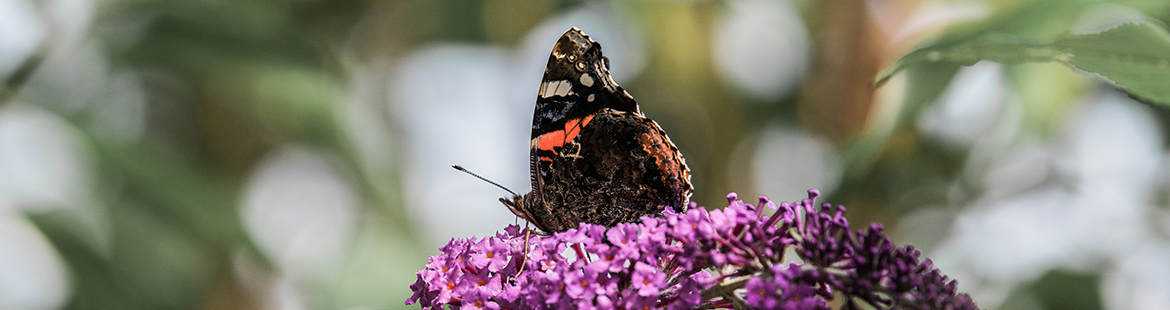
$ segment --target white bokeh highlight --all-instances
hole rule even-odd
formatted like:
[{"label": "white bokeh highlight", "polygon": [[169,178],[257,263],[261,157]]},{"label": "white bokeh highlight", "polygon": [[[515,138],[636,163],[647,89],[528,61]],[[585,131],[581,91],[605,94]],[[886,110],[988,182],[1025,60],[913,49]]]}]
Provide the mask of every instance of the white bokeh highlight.
[{"label": "white bokeh highlight", "polygon": [[720,73],[738,89],[758,100],[769,101],[780,100],[794,90],[807,70],[811,46],[808,31],[791,1],[745,0],[728,0],[713,34],[712,46],[714,61]]},{"label": "white bokeh highlight", "polygon": [[1145,244],[1127,253],[1117,261],[1114,268],[1104,274],[1102,281],[1103,302],[1107,309],[1153,310],[1170,309],[1170,274],[1170,264],[1167,264],[1167,258],[1170,258],[1170,244],[1164,240]]},{"label": "white bokeh highlight", "polygon": [[317,283],[329,279],[335,272],[344,257],[355,228],[359,205],[357,193],[347,177],[340,173],[327,157],[312,149],[303,146],[291,145],[275,149],[261,159],[252,172],[244,190],[241,209],[243,220],[248,233],[265,255],[273,261],[282,275],[297,283]]},{"label": "white bokeh highlight", "polygon": [[830,195],[840,183],[842,166],[839,155],[829,143],[812,135],[805,131],[780,125],[773,125],[762,131],[752,161],[752,175],[754,182],[760,193],[766,193],[771,197],[806,197],[809,189],[817,188],[824,195]]},{"label": "white bokeh highlight", "polygon": [[506,192],[451,168],[451,164],[460,164],[477,173],[522,193],[527,191],[527,140],[528,116],[519,103],[510,100],[506,89],[510,84],[503,50],[466,45],[439,45],[422,49],[406,57],[392,84],[391,110],[404,135],[408,150],[403,168],[408,212],[426,237],[428,247],[435,248],[454,237],[482,236],[493,233],[515,219],[496,199],[507,196]]},{"label": "white bokeh highlight", "polygon": [[50,309],[59,309],[64,305],[70,293],[70,286],[65,266],[54,248],[38,229],[21,214],[12,209],[0,206],[0,309],[25,309],[29,310]]},{"label": "white bokeh highlight", "polygon": [[50,35],[61,48],[72,48],[75,44],[85,41],[92,27],[98,2],[94,0],[50,0],[41,2],[40,6],[43,10],[39,13],[46,18],[48,22],[52,23]]},{"label": "white bokeh highlight", "polygon": [[56,207],[84,205],[90,191],[89,183],[92,178],[92,170],[89,153],[76,129],[54,114],[35,107],[15,103],[0,107],[0,177],[0,204],[26,210]]},{"label": "white bokeh highlight", "polygon": [[930,106],[922,113],[918,123],[919,128],[927,135],[949,144],[960,146],[970,145],[992,128],[998,118],[1000,110],[1009,96],[1008,88],[1002,65],[988,61],[981,61],[970,67],[964,67],[955,75],[937,103]]},{"label": "white bokeh highlight", "polygon": [[45,37],[45,30],[40,19],[36,18],[33,5],[27,0],[0,0],[0,77],[8,77],[26,59],[36,50],[37,46]]}]

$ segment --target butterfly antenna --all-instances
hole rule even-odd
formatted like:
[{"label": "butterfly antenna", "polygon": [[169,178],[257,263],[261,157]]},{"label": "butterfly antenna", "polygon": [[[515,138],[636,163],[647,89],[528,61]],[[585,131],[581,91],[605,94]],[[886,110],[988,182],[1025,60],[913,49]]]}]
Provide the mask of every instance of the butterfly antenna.
[{"label": "butterfly antenna", "polygon": [[519,196],[514,192],[503,186],[497,183],[487,179],[468,170],[459,165],[455,164],[456,165],[452,165],[452,168],[466,173],[488,183],[496,186],[510,193],[514,196]]}]

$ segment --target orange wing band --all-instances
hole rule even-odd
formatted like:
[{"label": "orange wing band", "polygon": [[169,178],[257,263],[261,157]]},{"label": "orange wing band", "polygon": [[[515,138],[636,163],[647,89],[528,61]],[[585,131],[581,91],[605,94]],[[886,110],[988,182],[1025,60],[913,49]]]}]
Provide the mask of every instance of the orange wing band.
[{"label": "orange wing band", "polygon": [[[563,130],[558,130],[546,133],[538,137],[540,141],[536,149],[550,151],[557,155],[557,151],[553,148],[562,147],[569,142],[574,140],[579,134],[581,129],[591,121],[594,116],[593,114],[581,119],[575,119],[567,121]],[[541,156],[539,160],[546,161],[551,161],[551,158]]]}]

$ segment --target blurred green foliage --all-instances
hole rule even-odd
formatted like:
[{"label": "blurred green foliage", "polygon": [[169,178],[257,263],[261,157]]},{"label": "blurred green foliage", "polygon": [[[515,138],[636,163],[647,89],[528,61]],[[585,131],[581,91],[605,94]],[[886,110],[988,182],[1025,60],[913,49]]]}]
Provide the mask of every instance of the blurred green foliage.
[{"label": "blurred green foliage", "polygon": [[882,85],[894,74],[906,67],[928,62],[946,62],[969,66],[981,60],[989,60],[1007,64],[1050,61],[1065,63],[1087,72],[1100,74],[1113,81],[1135,96],[1161,104],[1170,104],[1170,91],[1165,88],[1170,72],[1170,35],[1162,24],[1155,21],[1142,21],[1134,16],[1115,16],[1101,21],[1099,27],[1107,27],[1111,29],[1099,29],[1100,33],[1070,34],[1051,42],[1038,42],[1032,39],[999,33],[985,33],[947,45],[924,47],[909,54],[879,75],[876,82],[878,86]]}]

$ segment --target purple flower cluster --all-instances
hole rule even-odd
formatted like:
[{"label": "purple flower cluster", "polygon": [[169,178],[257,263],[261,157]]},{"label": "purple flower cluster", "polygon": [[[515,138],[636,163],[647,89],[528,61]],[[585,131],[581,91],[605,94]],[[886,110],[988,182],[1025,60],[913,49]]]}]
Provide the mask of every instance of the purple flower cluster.
[{"label": "purple flower cluster", "polygon": [[[836,293],[845,296],[843,309],[859,309],[863,303],[877,308],[940,309],[978,309],[966,294],[956,294],[956,282],[943,276],[929,260],[918,262],[919,252],[910,246],[896,247],[876,223],[865,230],[851,231],[842,206],[815,208],[816,190],[810,190],[808,200],[777,205],[762,196],[757,206],[746,204],[731,193],[727,209],[708,211],[692,204],[687,212],[664,211],[662,218],[642,217],[639,223],[621,223],[611,228],[583,223],[577,228],[544,237],[511,225],[502,234],[480,239],[455,239],[440,249],[443,253],[431,257],[425,269],[417,273],[418,279],[410,288],[415,292],[406,304],[418,303],[425,308],[441,309],[445,305],[467,309],[684,309],[707,308],[826,309]],[[784,251],[791,246],[805,264],[785,263]],[[766,216],[764,209],[775,210]]]}]

